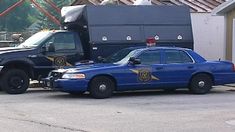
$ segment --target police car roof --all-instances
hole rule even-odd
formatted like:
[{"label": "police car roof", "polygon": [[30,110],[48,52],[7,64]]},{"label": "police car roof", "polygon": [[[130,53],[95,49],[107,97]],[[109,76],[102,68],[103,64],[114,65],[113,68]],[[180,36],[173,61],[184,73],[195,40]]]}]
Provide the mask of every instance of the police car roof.
[{"label": "police car roof", "polygon": [[170,47],[156,46],[149,47],[145,46],[140,46],[136,47],[130,47],[126,49],[134,50],[138,49],[149,50],[164,49],[169,49],[182,50],[190,50],[192,49],[177,47]]}]

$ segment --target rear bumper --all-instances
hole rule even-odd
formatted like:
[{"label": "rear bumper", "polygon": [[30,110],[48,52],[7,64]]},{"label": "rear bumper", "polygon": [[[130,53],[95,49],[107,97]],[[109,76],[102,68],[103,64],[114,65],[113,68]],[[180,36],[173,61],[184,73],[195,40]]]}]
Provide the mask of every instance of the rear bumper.
[{"label": "rear bumper", "polygon": [[230,72],[232,73],[220,74],[216,74],[215,77],[215,83],[214,81],[215,85],[221,85],[235,83],[235,72]]}]

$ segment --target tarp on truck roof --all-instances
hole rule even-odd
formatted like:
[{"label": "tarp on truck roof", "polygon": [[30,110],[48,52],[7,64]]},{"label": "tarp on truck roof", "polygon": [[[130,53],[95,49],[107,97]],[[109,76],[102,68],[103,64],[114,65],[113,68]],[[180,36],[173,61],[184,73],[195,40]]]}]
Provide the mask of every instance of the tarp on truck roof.
[{"label": "tarp on truck roof", "polygon": [[[187,6],[166,6],[144,5],[132,6],[122,5],[102,5],[96,6],[92,5],[80,6],[70,7],[66,7],[67,9],[74,8],[74,10],[66,13],[62,13],[65,18],[65,22],[68,26],[70,22],[71,23],[79,25],[88,29],[89,39],[90,42],[95,44],[100,43],[121,43],[126,42],[130,43],[137,42],[145,42],[147,37],[155,37],[158,43],[189,43],[191,46],[184,46],[192,49],[193,42],[192,29],[191,25],[190,10]],[[66,9],[64,8],[62,11]]]}]

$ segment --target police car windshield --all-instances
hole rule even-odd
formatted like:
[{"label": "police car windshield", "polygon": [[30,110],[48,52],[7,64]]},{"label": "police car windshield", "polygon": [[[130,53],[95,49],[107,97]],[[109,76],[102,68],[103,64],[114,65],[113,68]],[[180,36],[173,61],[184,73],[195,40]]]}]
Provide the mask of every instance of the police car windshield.
[{"label": "police car windshield", "polygon": [[128,63],[128,62],[130,58],[135,56],[136,54],[136,52],[137,54],[139,50],[134,50],[132,51],[119,61],[118,61],[113,64],[119,64],[117,65],[121,64],[125,64]]},{"label": "police car windshield", "polygon": [[135,54],[137,50],[132,49],[128,48],[127,49],[123,49],[106,58],[104,61],[106,63],[122,64],[127,62],[129,59],[131,57]]},{"label": "police car windshield", "polygon": [[48,36],[52,33],[50,32],[39,32],[35,34],[29,38],[24,42],[17,47],[22,48],[32,48],[36,47],[43,41],[48,38]]},{"label": "police car windshield", "polygon": [[132,50],[128,48],[129,49],[123,49],[119,51],[104,59],[104,62],[107,63],[113,63],[117,62],[121,60],[131,52]]}]

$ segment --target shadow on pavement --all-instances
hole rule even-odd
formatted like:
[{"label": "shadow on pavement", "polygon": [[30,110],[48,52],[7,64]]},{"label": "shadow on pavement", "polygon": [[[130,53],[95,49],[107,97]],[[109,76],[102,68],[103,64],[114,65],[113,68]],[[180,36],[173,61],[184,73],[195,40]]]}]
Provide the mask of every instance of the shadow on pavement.
[{"label": "shadow on pavement", "polygon": [[[200,96],[198,95],[192,94],[187,90],[177,90],[173,92],[168,92],[160,90],[155,90],[157,91],[135,91],[121,92],[117,92],[113,94],[112,99],[119,98],[130,98],[143,97],[160,96],[172,96],[170,95],[176,96],[180,96],[184,95],[191,96]],[[58,92],[54,95],[53,94],[47,97],[50,98],[70,98],[87,99],[94,99],[88,94],[90,93],[86,93],[82,95],[72,95],[68,93]],[[227,91],[211,91],[211,92],[207,94],[218,94],[226,92]],[[206,93],[205,96],[207,95]],[[200,95],[203,96],[205,95]]]},{"label": "shadow on pavement", "polygon": [[[189,89],[179,89],[175,91],[153,90],[149,91],[135,91],[119,92],[115,92],[112,97],[113,98],[124,98],[141,97],[160,96],[171,96],[169,95],[180,96],[184,95],[193,96],[197,96],[199,95],[192,94],[187,90]],[[31,88],[25,93],[21,95],[24,96],[24,94],[44,94],[45,92],[45,96],[43,97],[50,98],[62,98],[60,99],[66,98],[70,99],[70,98],[89,99],[94,99],[88,94],[90,93],[86,93],[82,95],[74,95],[67,93],[58,91],[54,91],[49,89],[37,88]],[[209,94],[210,95],[220,94],[225,93],[231,93],[235,92],[235,89],[233,88],[225,88],[227,89],[219,88],[214,88],[216,89],[212,89],[210,93],[206,94],[205,95],[205,96]],[[1,95],[6,94],[5,92],[1,91],[0,92]],[[201,96],[203,96],[202,94]]]}]

